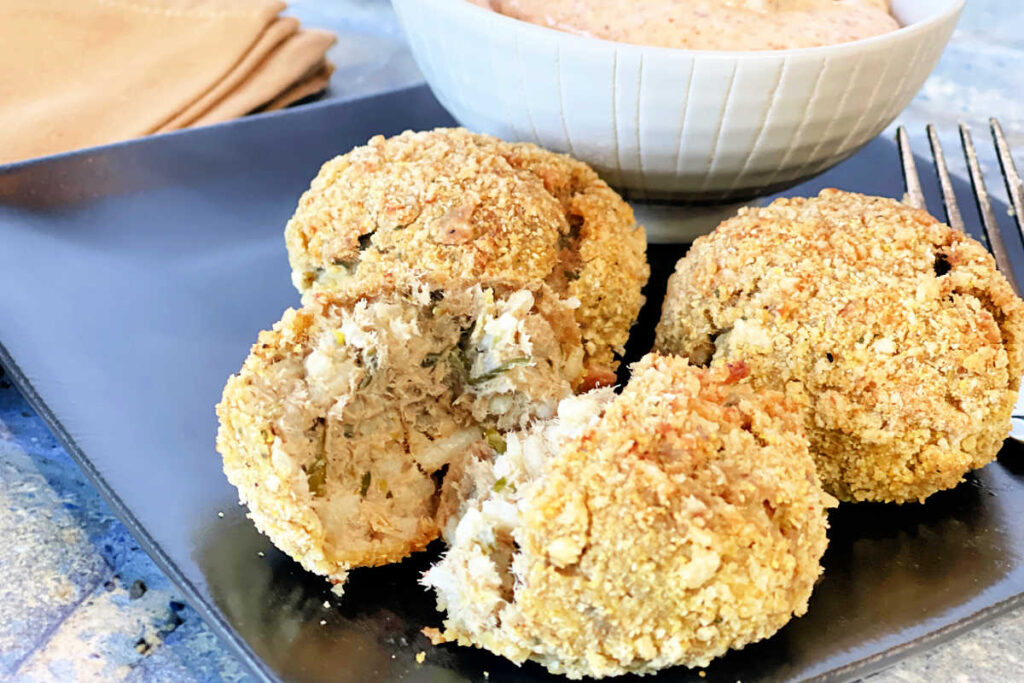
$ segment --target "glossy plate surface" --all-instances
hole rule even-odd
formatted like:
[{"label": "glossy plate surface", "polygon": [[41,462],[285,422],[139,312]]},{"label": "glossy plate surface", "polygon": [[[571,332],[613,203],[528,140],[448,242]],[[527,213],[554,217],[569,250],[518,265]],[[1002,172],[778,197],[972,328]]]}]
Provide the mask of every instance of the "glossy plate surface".
[{"label": "glossy plate surface", "polygon": [[[290,284],[281,229],[321,162],[377,135],[452,123],[427,90],[419,88],[351,102],[332,102],[218,126],[0,168],[0,362],[157,562],[178,582],[192,604],[259,675],[269,680],[420,681],[519,680],[553,680],[534,664],[518,668],[483,651],[430,645],[419,629],[441,623],[430,596],[415,583],[438,549],[421,554],[398,566],[355,572],[342,601],[331,596],[324,581],[303,571],[254,530],[221,471],[213,445],[217,422],[213,410],[226,377],[238,369],[258,331],[271,325],[298,297]],[[684,668],[665,671],[656,680],[734,681],[806,679],[839,680],[861,676],[1022,602],[1024,583],[1024,447],[1008,443],[999,461],[923,506],[845,506],[833,513],[825,575],[807,613],[770,640],[729,655],[708,668],[705,679]],[[878,139],[842,166],[786,194],[811,194],[826,186],[892,196],[902,194],[895,146]],[[652,244],[650,298],[630,345],[630,361],[649,349],[667,275],[685,247]],[[1020,245],[1013,242],[1014,258],[1022,264]],[[966,207],[970,188],[959,184]]]}]

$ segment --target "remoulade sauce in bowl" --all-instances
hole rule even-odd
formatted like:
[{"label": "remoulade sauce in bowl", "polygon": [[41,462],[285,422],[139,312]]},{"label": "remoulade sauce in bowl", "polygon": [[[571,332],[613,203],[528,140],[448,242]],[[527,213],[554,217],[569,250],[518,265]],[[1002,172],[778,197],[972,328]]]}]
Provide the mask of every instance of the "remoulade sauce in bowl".
[{"label": "remoulade sauce in bowl", "polygon": [[744,200],[795,185],[848,158],[885,129],[910,102],[937,63],[957,23],[965,0],[720,0],[460,0],[392,0],[415,57],[437,98],[464,127],[510,140],[530,141],[555,151],[566,152],[593,165],[607,182],[632,198],[704,203]]},{"label": "remoulade sauce in bowl", "polygon": [[889,0],[651,0],[644,2],[629,0],[468,0],[475,4],[513,18],[578,35],[631,44],[694,50],[778,50],[833,45],[868,38],[898,30],[900,25],[890,12]]}]

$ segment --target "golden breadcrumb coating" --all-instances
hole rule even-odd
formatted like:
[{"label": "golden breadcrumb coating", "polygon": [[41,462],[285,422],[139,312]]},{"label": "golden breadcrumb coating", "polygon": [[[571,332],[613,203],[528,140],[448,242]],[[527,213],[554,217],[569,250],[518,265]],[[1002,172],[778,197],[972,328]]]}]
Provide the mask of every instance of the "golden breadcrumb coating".
[{"label": "golden breadcrumb coating", "polygon": [[221,423],[217,441],[227,475],[258,528],[280,548],[308,568],[341,585],[350,568],[396,562],[435,539],[449,509],[439,509],[444,472],[453,461],[488,453],[486,444],[502,437],[498,433],[553,414],[559,400],[572,394],[583,373],[582,347],[571,307],[541,284],[532,289],[515,289],[503,284],[445,282],[444,289],[417,282],[396,283],[379,279],[352,289],[312,295],[302,310],[288,310],[271,331],[262,332],[240,372],[229,379],[217,411]]},{"label": "golden breadcrumb coating", "polygon": [[967,472],[993,461],[1010,428],[1010,417],[1024,369],[1024,307],[981,244],[921,211],[892,200],[825,189],[817,198],[780,199],[763,209],[745,209],[696,242],[671,277],[655,344],[658,351],[687,355],[695,364],[747,362],[754,384],[781,389],[805,408],[808,437],[827,491],[845,501],[921,501],[934,492],[956,486]]},{"label": "golden breadcrumb coating", "polygon": [[778,391],[757,392],[741,381],[747,369],[741,364],[705,370],[688,365],[685,359],[649,355],[633,367],[633,376],[619,397],[607,387],[561,401],[557,418],[507,436],[502,455],[470,463],[463,471],[461,515],[445,529],[450,549],[422,580],[437,592],[439,609],[447,610],[444,639],[491,650],[518,663],[530,659],[571,678],[651,672],[674,665],[703,666],[727,651],[771,636],[794,616],[805,614],[826,546],[827,508],[836,505],[819,484],[799,414]]},{"label": "golden breadcrumb coating", "polygon": [[631,208],[584,163],[528,144],[515,144],[457,129],[439,129],[427,132],[406,132],[392,138],[374,137],[368,144],[326,162],[301,200],[285,232],[295,286],[303,293],[328,289],[355,278],[407,268],[443,279],[487,277],[528,284],[547,282],[556,293],[581,301],[577,314],[593,378],[609,381],[617,364],[613,354],[620,353],[643,302],[641,290],[648,277],[644,230],[636,224]]}]

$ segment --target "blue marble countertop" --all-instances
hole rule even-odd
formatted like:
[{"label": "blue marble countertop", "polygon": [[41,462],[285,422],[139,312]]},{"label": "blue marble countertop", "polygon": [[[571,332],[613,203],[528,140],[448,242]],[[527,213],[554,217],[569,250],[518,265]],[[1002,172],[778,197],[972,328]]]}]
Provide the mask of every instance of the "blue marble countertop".
[{"label": "blue marble countertop", "polygon": [[[232,681],[249,679],[245,669],[183,601],[175,586],[158,570],[17,391],[0,374],[0,540],[6,548],[0,560],[0,679],[24,681]],[[929,121],[940,125],[949,137],[947,149],[954,149],[956,121],[965,120],[982,133],[989,116],[1000,117],[1013,145],[1024,152],[1024,4],[1017,0],[969,0],[966,13],[938,69],[899,121],[913,130],[918,149],[924,150],[923,128]],[[290,12],[309,25],[337,30],[340,39],[330,55],[338,65],[328,96],[349,96],[418,83],[422,78],[408,53],[388,3],[382,0],[292,0]],[[910,658],[873,677],[872,681],[924,682],[933,680],[970,681],[1020,680],[1024,671],[1024,609],[1018,609],[958,638]],[[994,158],[983,150],[984,161],[991,167]]]}]

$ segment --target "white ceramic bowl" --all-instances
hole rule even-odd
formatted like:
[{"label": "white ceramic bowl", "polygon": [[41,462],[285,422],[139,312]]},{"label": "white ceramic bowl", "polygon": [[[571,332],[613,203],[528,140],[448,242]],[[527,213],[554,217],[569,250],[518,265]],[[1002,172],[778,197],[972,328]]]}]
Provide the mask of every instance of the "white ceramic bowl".
[{"label": "white ceramic bowl", "polygon": [[936,64],[955,27],[966,0],[892,0],[893,13],[904,28],[890,34],[834,46],[763,52],[718,52],[646,47],[577,36],[513,19],[460,0],[392,0],[420,68],[439,100],[464,127],[510,140],[523,140],[568,153],[592,164],[608,182],[637,198],[709,201],[753,196],[786,187],[823,171],[847,157],[879,134],[910,102]]}]

